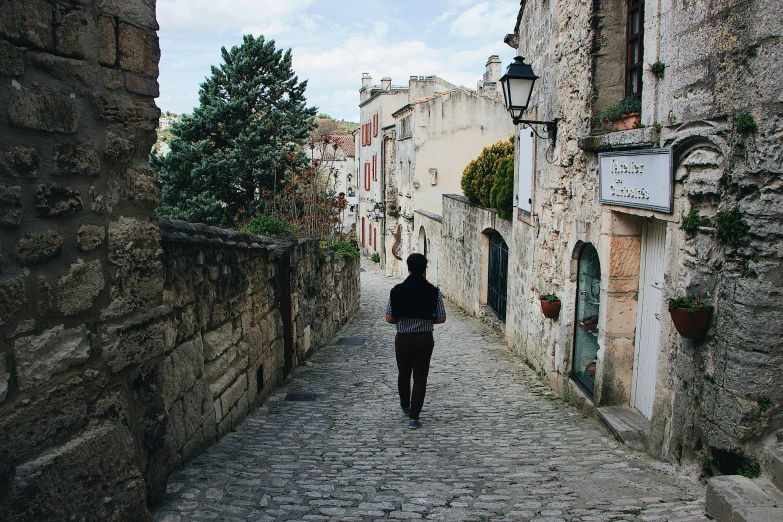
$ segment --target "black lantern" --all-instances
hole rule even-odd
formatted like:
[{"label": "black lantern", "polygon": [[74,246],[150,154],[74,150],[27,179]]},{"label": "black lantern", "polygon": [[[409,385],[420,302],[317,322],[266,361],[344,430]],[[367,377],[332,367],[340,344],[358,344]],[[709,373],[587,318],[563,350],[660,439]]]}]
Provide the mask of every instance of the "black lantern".
[{"label": "black lantern", "polygon": [[378,222],[385,217],[383,212],[385,207],[376,202],[373,208],[368,211],[368,218],[377,222]]},{"label": "black lantern", "polygon": [[350,184],[352,177],[352,175],[349,171],[346,175],[346,177],[348,184]]},{"label": "black lantern", "polygon": [[[531,129],[539,138],[551,140],[551,148],[553,148],[556,142],[558,118],[551,121],[522,120],[521,116],[527,110],[535,82],[539,77],[535,75],[530,64],[526,64],[523,57],[517,56],[512,64],[508,66],[506,72],[500,79],[502,86],[506,108],[511,114],[514,125],[522,125]],[[546,132],[545,136],[540,136],[532,125],[543,125]]]},{"label": "black lantern", "polygon": [[534,74],[531,65],[524,63],[524,58],[518,55],[512,64],[508,66],[505,74],[501,77],[500,81],[502,85],[506,108],[511,113],[517,125],[523,112],[527,109],[532,93],[534,84],[539,77]]},{"label": "black lantern", "polygon": [[355,194],[354,191],[353,187],[351,187],[349,186],[347,190],[347,196],[350,197],[354,197]]}]

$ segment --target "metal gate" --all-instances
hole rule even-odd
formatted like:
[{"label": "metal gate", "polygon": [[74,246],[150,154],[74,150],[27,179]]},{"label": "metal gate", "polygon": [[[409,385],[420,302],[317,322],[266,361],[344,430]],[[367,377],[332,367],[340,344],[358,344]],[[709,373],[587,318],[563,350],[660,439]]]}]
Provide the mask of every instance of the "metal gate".
[{"label": "metal gate", "polygon": [[494,233],[489,236],[489,255],[487,304],[492,308],[500,319],[505,321],[506,317],[506,306],[508,271],[508,249],[507,245],[499,233]]},{"label": "metal gate", "polygon": [[640,292],[637,318],[631,404],[648,419],[652,419],[657,369],[658,356],[660,349],[661,313],[663,301],[663,284],[665,264],[666,223],[648,218],[642,227]]}]

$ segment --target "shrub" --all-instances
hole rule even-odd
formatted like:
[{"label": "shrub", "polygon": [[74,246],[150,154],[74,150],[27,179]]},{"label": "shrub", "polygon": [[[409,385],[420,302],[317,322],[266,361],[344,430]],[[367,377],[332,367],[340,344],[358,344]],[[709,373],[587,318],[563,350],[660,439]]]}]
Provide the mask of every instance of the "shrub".
[{"label": "shrub", "polygon": [[742,242],[746,234],[749,232],[750,228],[743,220],[738,205],[735,205],[731,210],[719,212],[717,216],[717,222],[716,227],[718,239],[725,244],[737,246]]},{"label": "shrub", "polygon": [[600,118],[606,123],[618,121],[627,115],[637,112],[641,112],[641,99],[633,95],[629,95],[616,104],[609,107],[601,113]]},{"label": "shrub", "polygon": [[758,130],[757,124],[753,115],[749,113],[745,113],[736,118],[735,124],[735,128],[738,133],[744,135],[752,133]]},{"label": "shrub", "polygon": [[652,71],[658,79],[662,79],[664,77],[665,71],[666,66],[664,62],[659,60],[655,62],[650,66],[651,73]]},{"label": "shrub", "polygon": [[500,164],[503,160],[509,157],[513,158],[514,150],[514,136],[507,141],[500,141],[491,146],[484,149],[477,159],[470,162],[463,172],[461,184],[464,195],[474,204],[491,207],[491,193]]},{"label": "shrub", "polygon": [[490,206],[497,210],[499,217],[506,220],[511,220],[513,215],[514,164],[514,157],[511,156],[504,159],[500,162],[490,194]]},{"label": "shrub", "polygon": [[250,219],[240,229],[251,234],[272,237],[291,236],[295,235],[291,227],[279,220],[271,216],[264,215],[260,215]]},{"label": "shrub", "polygon": [[539,298],[540,300],[550,302],[560,302],[560,301],[559,297],[555,294],[541,294]]},{"label": "shrub", "polygon": [[379,263],[380,261],[380,256],[378,252],[374,252],[371,256],[371,261],[375,263]]},{"label": "shrub", "polygon": [[712,306],[703,304],[701,297],[689,295],[687,296],[679,296],[672,298],[667,298],[668,310],[671,311],[680,308],[684,308],[689,313],[701,311],[707,309],[713,308]]},{"label": "shrub", "polygon": [[357,250],[355,240],[347,239],[348,240],[336,241],[324,241],[320,244],[323,248],[327,248],[331,250],[336,254],[342,255],[351,259],[358,259],[360,255],[358,248]]},{"label": "shrub", "polygon": [[688,214],[683,218],[681,225],[681,230],[688,232],[693,232],[699,228],[701,219],[699,210],[693,206]]}]

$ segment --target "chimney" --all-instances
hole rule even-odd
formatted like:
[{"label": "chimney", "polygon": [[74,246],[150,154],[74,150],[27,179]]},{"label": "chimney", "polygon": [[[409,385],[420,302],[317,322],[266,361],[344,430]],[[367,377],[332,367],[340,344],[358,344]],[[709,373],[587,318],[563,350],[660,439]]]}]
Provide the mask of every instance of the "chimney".
[{"label": "chimney", "polygon": [[384,77],[383,79],[382,77],[381,83],[382,91],[386,91],[390,90],[391,84],[392,79],[388,77]]},{"label": "chimney", "polygon": [[366,88],[372,84],[372,77],[367,73],[363,73],[362,76],[362,88]]},{"label": "chimney", "polygon": [[493,55],[488,58],[486,66],[486,70],[484,76],[484,82],[487,83],[494,82],[498,82],[502,74],[501,75],[502,64],[500,60],[498,55]]}]

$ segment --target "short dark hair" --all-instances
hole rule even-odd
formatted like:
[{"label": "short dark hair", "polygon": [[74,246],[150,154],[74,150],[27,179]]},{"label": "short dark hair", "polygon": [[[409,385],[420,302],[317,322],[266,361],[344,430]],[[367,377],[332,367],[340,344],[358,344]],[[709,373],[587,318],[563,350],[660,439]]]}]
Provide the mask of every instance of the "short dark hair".
[{"label": "short dark hair", "polygon": [[426,271],[427,261],[426,257],[422,254],[418,253],[414,253],[409,255],[406,261],[409,270],[412,275],[424,275]]}]

